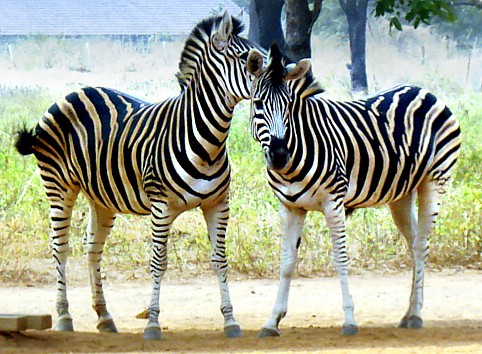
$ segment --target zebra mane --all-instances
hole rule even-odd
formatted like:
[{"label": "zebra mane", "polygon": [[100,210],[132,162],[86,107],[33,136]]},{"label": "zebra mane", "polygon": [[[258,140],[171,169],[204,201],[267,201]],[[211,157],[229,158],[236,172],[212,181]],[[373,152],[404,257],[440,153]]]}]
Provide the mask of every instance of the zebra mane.
[{"label": "zebra mane", "polygon": [[282,53],[277,43],[275,42],[270,46],[269,57],[269,61],[267,66],[267,70],[269,74],[271,85],[275,87],[282,85],[285,77],[287,73],[286,65],[294,63],[289,57]]},{"label": "zebra mane", "polygon": [[[281,51],[276,43],[273,43],[270,49],[269,57],[269,61],[267,68],[272,86],[275,87],[281,85],[284,81],[287,71],[286,66],[290,64],[294,64],[295,62]],[[309,70],[303,78],[296,80],[292,85],[301,88],[297,92],[304,97],[310,97],[320,93],[323,93],[324,91],[317,79],[313,75],[312,70]]]},{"label": "zebra mane", "polygon": [[[195,26],[186,40],[181,55],[179,66],[179,71],[176,76],[182,92],[186,88],[195,73],[201,62],[203,60],[201,56],[206,50],[207,45],[209,45],[209,39],[214,30],[217,29],[222,19],[222,16],[212,16],[201,21]],[[237,35],[243,31],[244,27],[241,20],[231,16],[233,26],[233,30],[230,35]]]},{"label": "zebra mane", "polygon": [[302,96],[306,98],[309,97],[325,92],[325,91],[319,82],[313,75],[312,71],[310,70],[305,76],[305,78],[298,81],[303,81],[302,84],[303,87]]}]

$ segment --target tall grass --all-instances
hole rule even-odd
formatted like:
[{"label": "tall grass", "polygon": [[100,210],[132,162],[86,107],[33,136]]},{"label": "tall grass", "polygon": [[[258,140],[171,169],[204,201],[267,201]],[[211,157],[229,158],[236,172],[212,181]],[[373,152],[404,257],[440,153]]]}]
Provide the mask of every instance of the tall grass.
[{"label": "tall grass", "polygon": [[[0,276],[3,281],[44,282],[52,280],[47,201],[33,157],[22,157],[12,149],[14,133],[21,125],[33,126],[42,114],[59,96],[85,84],[110,86],[152,101],[178,93],[175,78],[182,43],[153,44],[145,48],[124,47],[116,43],[98,41],[90,43],[55,41],[46,37],[16,44],[13,49],[14,58],[0,53],[0,101],[0,225]],[[452,186],[444,198],[440,217],[431,241],[430,266],[434,268],[456,267],[481,269],[482,239],[482,145],[479,138],[482,134],[482,94],[474,77],[480,73],[477,63],[482,63],[481,51],[471,53],[472,67],[467,78],[467,53],[448,52],[447,46],[436,39],[427,33],[410,32],[406,38],[388,38],[375,27],[369,41],[369,67],[370,85],[373,91],[401,82],[410,82],[425,86],[444,99],[460,120],[463,133],[463,148]],[[233,174],[231,189],[231,216],[227,238],[227,250],[232,272],[250,276],[274,276],[278,273],[279,237],[278,202],[266,182],[264,161],[260,148],[251,136],[248,122],[249,108],[246,102],[237,107],[228,142]],[[364,270],[396,271],[412,266],[404,240],[398,233],[386,208],[358,210],[348,219],[349,251],[353,271]],[[108,239],[104,256],[104,269],[108,277],[116,274],[125,278],[148,278],[148,260],[150,253],[150,218],[123,215],[118,217],[112,234]],[[183,213],[175,223],[169,245],[170,274],[198,273],[208,271],[210,247],[200,210]],[[326,96],[337,99],[350,99],[348,72],[344,64],[348,61],[348,44],[335,37],[318,37],[313,39],[314,55],[314,70],[327,91]],[[331,274],[331,247],[329,235],[321,213],[309,213],[299,254],[298,275]],[[88,205],[83,197],[79,199],[73,215],[71,244],[72,252],[71,272],[81,278],[85,272],[85,260],[82,242]],[[457,66],[457,70],[447,69],[447,52],[451,64]],[[424,58],[420,47],[425,45]],[[400,51],[401,41],[406,52]],[[375,47],[377,41],[384,46]]]}]

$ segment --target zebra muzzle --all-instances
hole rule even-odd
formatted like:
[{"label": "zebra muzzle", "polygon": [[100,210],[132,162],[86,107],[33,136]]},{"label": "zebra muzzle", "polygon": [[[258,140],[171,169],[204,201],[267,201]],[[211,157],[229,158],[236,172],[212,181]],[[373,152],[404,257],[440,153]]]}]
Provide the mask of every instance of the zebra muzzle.
[{"label": "zebra muzzle", "polygon": [[272,136],[269,148],[265,153],[266,163],[267,161],[268,168],[277,171],[282,170],[287,164],[290,158],[290,154],[286,143],[284,139],[282,139]]}]

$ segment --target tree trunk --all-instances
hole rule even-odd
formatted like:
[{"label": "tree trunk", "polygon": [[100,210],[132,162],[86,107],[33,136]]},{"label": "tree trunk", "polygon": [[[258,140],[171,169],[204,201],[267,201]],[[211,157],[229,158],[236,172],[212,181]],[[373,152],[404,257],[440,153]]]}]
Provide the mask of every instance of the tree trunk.
[{"label": "tree trunk", "polygon": [[249,17],[250,21],[248,37],[249,40],[256,43],[259,43],[260,39],[260,24],[258,15],[256,9],[256,2],[255,0],[251,0],[249,4]]},{"label": "tree trunk", "polygon": [[259,44],[266,49],[268,49],[274,41],[279,45],[280,49],[284,50],[285,42],[281,25],[281,12],[284,2],[283,0],[251,0],[249,9],[250,13],[250,25],[248,38],[253,41]]},{"label": "tree trunk", "polygon": [[352,92],[361,92],[366,94],[368,91],[368,87],[366,69],[366,32],[367,8],[368,0],[339,0],[340,4],[346,15],[348,23],[349,39],[350,43],[351,63],[349,66],[352,90]]},{"label": "tree trunk", "polygon": [[310,10],[308,4],[308,0],[285,0],[286,12],[286,42],[285,51],[288,57],[296,61],[305,58],[311,58],[311,38],[312,28],[314,23],[318,17],[321,10],[323,0],[314,0],[313,10]]}]

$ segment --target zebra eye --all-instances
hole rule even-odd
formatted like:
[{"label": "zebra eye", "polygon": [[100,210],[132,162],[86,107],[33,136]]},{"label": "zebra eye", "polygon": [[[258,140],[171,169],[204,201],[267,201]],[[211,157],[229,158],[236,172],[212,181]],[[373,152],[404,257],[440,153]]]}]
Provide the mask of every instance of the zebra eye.
[{"label": "zebra eye", "polygon": [[263,107],[263,101],[259,98],[254,98],[252,99],[253,105],[254,105],[256,109],[262,109]]}]

